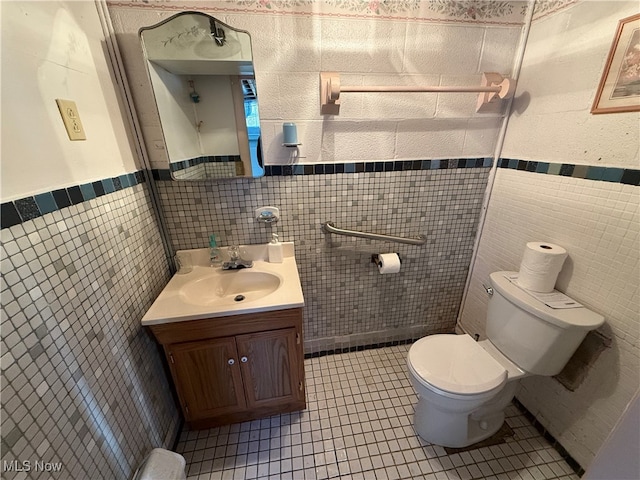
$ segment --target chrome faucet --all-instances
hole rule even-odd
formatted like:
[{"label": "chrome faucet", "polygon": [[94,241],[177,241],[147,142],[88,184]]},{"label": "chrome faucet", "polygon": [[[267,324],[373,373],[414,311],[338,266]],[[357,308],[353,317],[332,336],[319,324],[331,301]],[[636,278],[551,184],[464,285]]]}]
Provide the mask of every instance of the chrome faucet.
[{"label": "chrome faucet", "polygon": [[228,247],[229,261],[224,262],[222,265],[222,270],[235,270],[245,268],[249,268],[253,267],[253,261],[249,260],[245,260],[240,257],[240,250],[238,245],[233,245]]}]

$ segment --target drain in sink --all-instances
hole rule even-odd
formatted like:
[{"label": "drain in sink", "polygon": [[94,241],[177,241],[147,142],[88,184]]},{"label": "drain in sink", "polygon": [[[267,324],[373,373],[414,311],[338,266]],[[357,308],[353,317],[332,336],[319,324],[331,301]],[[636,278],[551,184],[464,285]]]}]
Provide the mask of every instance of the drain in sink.
[{"label": "drain in sink", "polygon": [[239,302],[244,300],[245,298],[245,296],[240,294],[234,297],[234,301]]}]

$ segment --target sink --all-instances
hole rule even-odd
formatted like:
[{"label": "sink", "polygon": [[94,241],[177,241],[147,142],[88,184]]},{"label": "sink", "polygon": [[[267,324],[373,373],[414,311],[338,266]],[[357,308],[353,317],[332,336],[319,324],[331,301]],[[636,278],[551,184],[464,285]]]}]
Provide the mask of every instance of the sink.
[{"label": "sink", "polygon": [[[223,271],[220,266],[209,266],[209,248],[187,250],[192,260],[193,268],[187,273],[178,273],[173,276],[141,320],[143,325],[153,325],[252,313],[294,308],[304,306],[304,300],[294,252],[293,242],[283,242],[283,263],[268,263],[267,244],[241,246],[241,255],[243,259],[253,261],[253,267],[237,270]],[[220,249],[224,259],[228,255],[224,247]]]},{"label": "sink", "polygon": [[216,268],[214,273],[192,280],[181,287],[179,292],[180,300],[193,305],[232,304],[239,302],[249,302],[257,300],[276,291],[282,283],[282,279],[277,274],[247,269],[236,271],[222,271]]}]

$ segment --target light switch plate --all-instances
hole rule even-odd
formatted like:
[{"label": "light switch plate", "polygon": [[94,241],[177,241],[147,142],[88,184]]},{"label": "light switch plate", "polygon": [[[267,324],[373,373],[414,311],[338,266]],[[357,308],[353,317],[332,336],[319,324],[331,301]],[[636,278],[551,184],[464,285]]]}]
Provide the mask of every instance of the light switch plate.
[{"label": "light switch plate", "polygon": [[56,102],[65,126],[66,130],[71,141],[86,140],[86,135],[80,119],[76,105],[74,101],[61,99],[56,99]]}]

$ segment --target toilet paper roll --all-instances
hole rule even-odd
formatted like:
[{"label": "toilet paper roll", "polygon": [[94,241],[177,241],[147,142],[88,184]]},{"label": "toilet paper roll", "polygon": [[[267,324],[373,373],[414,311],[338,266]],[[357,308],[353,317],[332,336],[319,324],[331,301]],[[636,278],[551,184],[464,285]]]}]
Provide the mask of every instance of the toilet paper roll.
[{"label": "toilet paper roll", "polygon": [[567,252],[563,247],[549,243],[541,242],[529,242],[526,246],[520,266],[517,283],[523,288],[534,291],[547,293],[553,291],[558,275],[567,256]]},{"label": "toilet paper roll", "polygon": [[378,254],[378,268],[380,274],[385,274],[398,273],[400,270],[401,262],[398,254],[394,253],[387,253],[383,254]]}]

